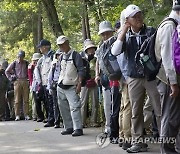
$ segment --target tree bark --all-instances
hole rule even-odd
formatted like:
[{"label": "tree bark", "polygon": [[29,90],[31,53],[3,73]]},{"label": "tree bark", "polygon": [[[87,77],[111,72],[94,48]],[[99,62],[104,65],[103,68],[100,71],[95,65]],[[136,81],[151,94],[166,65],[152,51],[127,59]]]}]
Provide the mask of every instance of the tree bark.
[{"label": "tree bark", "polygon": [[90,39],[91,39],[90,32],[89,20],[88,13],[87,5],[86,0],[83,0],[83,4],[82,19],[82,30],[83,40]]},{"label": "tree bark", "polygon": [[60,35],[64,35],[62,28],[59,21],[57,11],[56,9],[54,0],[41,0],[45,8],[45,10],[47,14],[48,19],[50,24],[55,37],[58,37]]}]

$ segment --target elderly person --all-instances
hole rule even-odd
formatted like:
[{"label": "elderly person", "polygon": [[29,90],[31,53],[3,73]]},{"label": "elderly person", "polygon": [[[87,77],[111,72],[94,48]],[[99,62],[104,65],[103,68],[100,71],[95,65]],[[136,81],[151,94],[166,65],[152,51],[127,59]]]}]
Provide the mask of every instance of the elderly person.
[{"label": "elderly person", "polygon": [[84,70],[82,58],[79,53],[78,53],[72,49],[71,48],[69,44],[69,39],[65,36],[62,35],[57,38],[57,44],[62,52],[61,67],[60,76],[59,76],[57,92],[58,102],[63,121],[64,126],[65,130],[61,132],[62,135],[66,135],[70,134],[74,137],[75,136],[79,136],[83,135],[82,123],[81,112],[81,103],[80,98],[78,94],[80,93],[81,89],[82,80],[84,75]]}]

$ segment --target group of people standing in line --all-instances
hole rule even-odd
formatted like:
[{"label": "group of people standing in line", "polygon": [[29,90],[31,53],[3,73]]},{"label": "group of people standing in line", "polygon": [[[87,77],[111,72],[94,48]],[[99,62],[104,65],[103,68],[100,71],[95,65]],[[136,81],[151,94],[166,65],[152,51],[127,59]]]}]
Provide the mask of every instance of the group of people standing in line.
[{"label": "group of people standing in line", "polygon": [[[91,97],[91,111],[90,122],[93,126],[97,126],[98,109],[99,105],[98,100],[98,86],[102,86],[103,101],[105,120],[105,128],[104,133],[108,135],[112,144],[118,144],[129,153],[134,153],[147,151],[148,146],[144,139],[145,130],[152,122],[152,129],[154,137],[160,137],[161,141],[161,154],[169,154],[180,153],[180,140],[179,136],[180,120],[180,95],[179,91],[180,85],[180,75],[176,73],[172,59],[172,35],[176,25],[171,21],[166,21],[158,27],[155,45],[155,53],[158,61],[162,59],[162,65],[157,76],[157,80],[148,81],[143,73],[139,73],[135,60],[136,54],[145,40],[155,32],[155,28],[146,26],[143,20],[143,14],[138,6],[131,4],[124,9],[121,13],[120,22],[116,35],[109,21],[102,21],[99,25],[99,30],[98,34],[103,39],[97,48],[91,39],[84,40],[84,51],[78,53],[71,48],[69,40],[66,36],[62,35],[57,38],[56,43],[59,48],[55,54],[51,49],[51,43],[46,39],[41,40],[38,46],[41,53],[34,53],[30,64],[24,59],[25,55],[25,51],[19,51],[17,60],[8,66],[5,62],[0,63],[0,79],[4,88],[7,89],[8,79],[13,82],[14,88],[15,112],[15,121],[20,120],[21,103],[23,102],[23,109],[25,120],[29,120],[29,84],[30,86],[30,92],[34,100],[32,117],[39,122],[45,122],[44,127],[52,127],[59,128],[62,120],[64,129],[61,133],[62,135],[83,136],[83,129],[86,125],[89,94]],[[121,79],[107,76],[106,66],[103,61],[104,51],[103,44],[110,44],[111,48],[111,53],[116,56],[122,73]],[[179,22],[180,20],[180,0],[174,0],[172,10],[169,16]],[[1,90],[2,86],[0,87],[1,93],[0,98],[5,99],[5,94],[6,90]],[[166,142],[166,137],[177,142]],[[114,39],[116,40],[113,44],[109,43]]]}]

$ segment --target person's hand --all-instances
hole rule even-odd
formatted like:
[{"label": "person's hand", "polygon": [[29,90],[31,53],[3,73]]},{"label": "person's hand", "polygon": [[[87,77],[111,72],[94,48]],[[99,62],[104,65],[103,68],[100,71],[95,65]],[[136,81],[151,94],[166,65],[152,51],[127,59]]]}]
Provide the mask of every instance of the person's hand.
[{"label": "person's hand", "polygon": [[78,95],[81,91],[81,82],[78,82],[77,86],[76,87],[76,92]]},{"label": "person's hand", "polygon": [[49,94],[52,95],[53,93],[52,89],[49,89]]},{"label": "person's hand", "polygon": [[98,85],[99,84],[100,76],[96,76],[95,79],[96,84]]},{"label": "person's hand", "polygon": [[173,97],[177,97],[179,94],[179,88],[177,84],[173,84],[175,85],[170,85],[171,89],[171,91],[170,96]]}]

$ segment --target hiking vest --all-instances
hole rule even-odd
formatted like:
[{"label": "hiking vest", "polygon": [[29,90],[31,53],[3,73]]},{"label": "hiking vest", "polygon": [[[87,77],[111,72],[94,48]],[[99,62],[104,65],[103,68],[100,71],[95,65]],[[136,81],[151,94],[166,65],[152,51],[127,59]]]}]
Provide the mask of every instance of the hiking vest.
[{"label": "hiking vest", "polygon": [[150,36],[154,33],[155,29],[151,27],[147,27],[146,26],[142,27],[142,28],[138,37],[139,37],[139,43],[137,43],[137,39],[136,38],[137,36],[133,34],[131,30],[128,31],[126,35],[126,39],[123,45],[124,55],[127,59],[128,65],[127,65],[128,67],[127,72],[127,76],[134,78],[144,78],[144,74],[143,73],[141,74],[138,73],[138,69],[135,62],[135,56],[137,52],[140,48],[145,39]]},{"label": "hiking vest", "polygon": [[72,55],[74,54],[72,53],[76,51],[71,52],[71,53],[68,59],[65,58],[66,54],[65,56],[64,53],[61,61],[61,70],[59,78],[59,81],[57,82],[61,83],[61,81],[63,85],[77,85],[78,81],[78,75],[76,66],[74,64]]},{"label": "hiking vest", "polygon": [[41,75],[42,85],[47,85],[48,81],[48,75],[51,67],[51,63],[52,61],[51,57],[46,57],[46,58],[42,60],[41,68],[40,71]]}]

